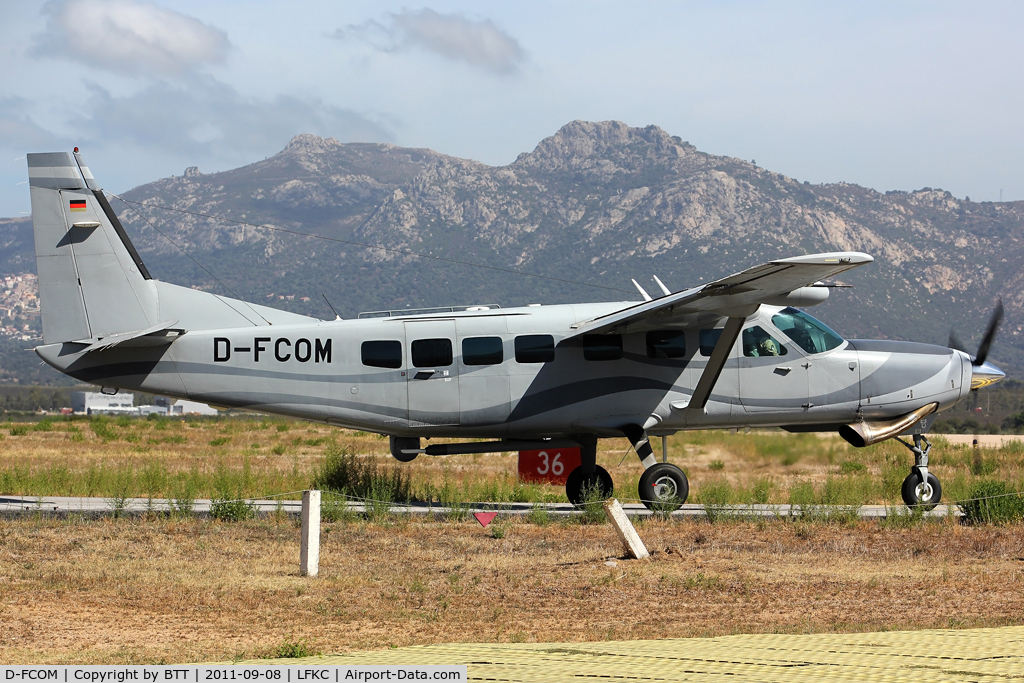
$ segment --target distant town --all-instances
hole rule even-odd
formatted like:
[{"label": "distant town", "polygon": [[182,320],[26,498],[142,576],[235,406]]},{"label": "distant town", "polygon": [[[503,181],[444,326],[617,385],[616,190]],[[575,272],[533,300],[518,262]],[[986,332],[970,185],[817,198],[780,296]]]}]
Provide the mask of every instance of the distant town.
[{"label": "distant town", "polygon": [[3,275],[0,284],[0,336],[26,341],[38,339],[40,306],[39,301],[37,276],[32,273]]}]

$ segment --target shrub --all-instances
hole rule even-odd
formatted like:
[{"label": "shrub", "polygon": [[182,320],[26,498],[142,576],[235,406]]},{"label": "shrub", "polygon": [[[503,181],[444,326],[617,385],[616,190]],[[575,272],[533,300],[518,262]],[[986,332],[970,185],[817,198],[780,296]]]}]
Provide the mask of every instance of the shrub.
[{"label": "shrub", "polygon": [[306,639],[292,640],[289,638],[285,642],[278,646],[272,653],[272,657],[280,659],[293,658],[302,658],[315,656],[319,653],[311,649]]},{"label": "shrub", "polygon": [[400,468],[381,466],[376,460],[356,456],[350,449],[331,443],[327,448],[320,466],[316,472],[312,487],[342,494],[352,499],[382,500],[389,503],[393,501],[408,502],[412,499],[411,480]]},{"label": "shrub", "polygon": [[607,522],[607,518],[604,511],[604,503],[606,499],[602,492],[600,485],[597,483],[584,489],[583,494],[583,498],[580,506],[582,510],[582,514],[579,519],[581,523],[590,525],[599,524],[603,524]]},{"label": "shrub", "polygon": [[723,480],[705,482],[697,492],[696,501],[704,506],[706,516],[708,521],[714,523],[720,519],[729,512],[728,508],[732,495],[732,488],[728,481]]},{"label": "shrub", "polygon": [[212,518],[222,521],[241,521],[253,518],[256,513],[256,506],[245,500],[241,499],[226,500],[222,498],[211,500],[210,513]]},{"label": "shrub", "polygon": [[28,433],[30,427],[23,425],[16,426],[12,426],[9,430],[10,436],[22,436]]},{"label": "shrub", "polygon": [[998,524],[1012,523],[1024,519],[1024,496],[1011,490],[1005,481],[998,480],[986,480],[975,483],[969,492],[969,499],[958,503],[964,515],[964,522],[970,524],[981,524],[985,523]]}]

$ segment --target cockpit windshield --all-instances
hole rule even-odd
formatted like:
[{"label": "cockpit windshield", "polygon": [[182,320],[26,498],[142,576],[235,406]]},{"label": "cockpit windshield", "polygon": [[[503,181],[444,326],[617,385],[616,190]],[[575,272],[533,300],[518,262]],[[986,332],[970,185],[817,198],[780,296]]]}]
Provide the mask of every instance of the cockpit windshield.
[{"label": "cockpit windshield", "polygon": [[773,324],[806,352],[810,354],[822,353],[840,346],[845,340],[821,322],[803,312],[791,307],[787,307],[772,317]]}]

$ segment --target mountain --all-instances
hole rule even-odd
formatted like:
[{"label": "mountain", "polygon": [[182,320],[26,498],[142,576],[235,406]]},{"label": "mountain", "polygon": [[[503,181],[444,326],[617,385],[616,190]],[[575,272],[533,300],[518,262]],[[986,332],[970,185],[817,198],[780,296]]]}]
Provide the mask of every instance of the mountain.
[{"label": "mountain", "polygon": [[[885,337],[944,343],[952,326],[975,344],[999,295],[1005,300],[1007,317],[991,358],[1014,375],[1024,372],[1024,230],[1024,202],[975,203],[936,189],[883,193],[846,183],[811,185],[738,159],[708,154],[655,126],[632,128],[620,123],[574,121],[507,166],[494,167],[425,150],[377,144],[346,144],[309,135],[296,136],[280,154],[242,168],[207,175],[195,170],[134,188],[123,197],[142,206],[111,200],[154,276],[323,317],[331,315],[320,294],[325,294],[344,318],[365,310],[476,303],[515,304],[637,299],[629,278],[646,283],[654,273],[675,290],[694,285],[770,259],[817,251],[856,250],[873,254],[876,262],[843,276],[855,289],[840,289],[813,312],[848,337]],[[25,221],[0,222],[0,272],[17,272],[31,262],[31,236]],[[270,226],[279,230],[253,227],[223,219]]]}]

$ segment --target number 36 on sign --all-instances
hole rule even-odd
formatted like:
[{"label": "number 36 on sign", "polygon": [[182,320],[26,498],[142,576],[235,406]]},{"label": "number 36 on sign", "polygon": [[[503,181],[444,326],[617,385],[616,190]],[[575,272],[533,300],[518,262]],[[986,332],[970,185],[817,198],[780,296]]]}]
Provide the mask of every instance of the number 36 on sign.
[{"label": "number 36 on sign", "polygon": [[564,485],[569,474],[582,463],[579,448],[568,448],[566,449],[529,450],[519,452],[518,473],[520,483],[544,483],[556,485]]}]

